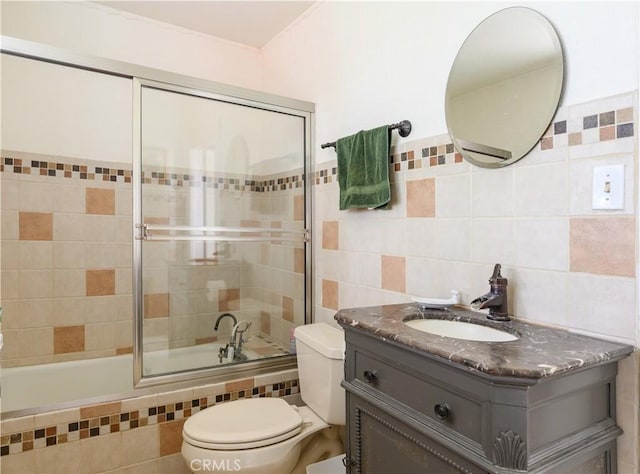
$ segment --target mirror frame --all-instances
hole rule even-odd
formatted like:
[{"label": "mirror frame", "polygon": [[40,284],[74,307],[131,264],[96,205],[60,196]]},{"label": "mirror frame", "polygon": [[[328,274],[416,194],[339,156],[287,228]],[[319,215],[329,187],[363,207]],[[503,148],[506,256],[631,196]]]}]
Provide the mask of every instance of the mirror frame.
[{"label": "mirror frame", "polygon": [[[448,132],[457,151],[467,161],[477,166],[487,168],[500,168],[512,164],[525,156],[534,148],[550,126],[557,111],[564,88],[565,64],[564,52],[557,32],[548,19],[535,10],[525,7],[509,7],[496,12],[486,18],[472,30],[460,48],[452,65],[447,83],[445,95],[445,114]],[[548,108],[544,112],[544,123],[541,127],[542,119],[526,138],[522,140],[521,152],[511,155],[511,151],[480,144],[468,142],[456,136],[454,132],[456,125],[452,123],[452,113],[450,104],[452,99],[452,85],[457,77],[472,75],[473,70],[461,63],[466,48],[468,50],[473,43],[478,40],[478,35],[489,32],[495,35],[502,35],[501,31],[496,31],[492,28],[496,18],[508,15],[515,10],[524,11],[548,31],[555,57],[553,63],[559,63],[559,77],[554,77],[548,88],[545,99]],[[509,113],[509,108],[498,108],[496,112],[487,111],[488,121],[492,115]],[[483,161],[478,159],[476,155],[485,155],[494,157],[500,161]],[[504,50],[493,53],[504,55]],[[487,59],[484,55],[483,61]]]}]

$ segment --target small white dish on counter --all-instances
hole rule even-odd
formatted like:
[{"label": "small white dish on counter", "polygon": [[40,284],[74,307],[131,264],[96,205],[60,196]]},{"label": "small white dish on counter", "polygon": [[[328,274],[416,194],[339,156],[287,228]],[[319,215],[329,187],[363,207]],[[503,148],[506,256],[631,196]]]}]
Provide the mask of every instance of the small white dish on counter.
[{"label": "small white dish on counter", "polygon": [[444,309],[454,305],[459,304],[460,300],[459,293],[457,290],[451,290],[451,298],[447,299],[424,298],[418,297],[411,297],[412,301],[413,301],[419,304],[421,308],[430,309]]}]

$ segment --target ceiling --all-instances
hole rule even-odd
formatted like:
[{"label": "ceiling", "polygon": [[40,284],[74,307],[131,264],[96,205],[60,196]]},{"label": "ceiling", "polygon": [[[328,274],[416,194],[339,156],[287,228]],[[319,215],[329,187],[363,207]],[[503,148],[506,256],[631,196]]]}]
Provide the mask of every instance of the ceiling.
[{"label": "ceiling", "polygon": [[212,0],[201,0],[197,1],[187,0],[157,1],[153,0],[137,1],[104,0],[94,2],[108,7],[129,12],[170,24],[259,48],[263,46],[316,2],[299,0],[279,1],[262,0],[252,1],[236,0],[232,1]]}]

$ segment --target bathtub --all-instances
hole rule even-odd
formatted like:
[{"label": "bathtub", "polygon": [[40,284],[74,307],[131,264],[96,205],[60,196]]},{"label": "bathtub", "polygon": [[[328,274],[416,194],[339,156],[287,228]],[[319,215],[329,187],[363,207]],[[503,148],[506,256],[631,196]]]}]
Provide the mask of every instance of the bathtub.
[{"label": "bathtub", "polygon": [[118,356],[84,360],[53,363],[2,369],[0,373],[0,408],[3,413],[39,407],[59,403],[117,393],[125,393],[133,391],[133,359],[131,354]]},{"label": "bathtub", "polygon": [[[1,369],[0,374],[0,411],[4,413],[40,407],[77,400],[87,399],[114,394],[124,394],[133,392],[133,356],[129,354],[119,356]],[[143,355],[144,374],[149,375],[208,367],[219,365],[218,353],[221,343],[209,343],[196,346],[149,352]],[[250,351],[243,351],[250,359],[261,358],[256,354]]]}]

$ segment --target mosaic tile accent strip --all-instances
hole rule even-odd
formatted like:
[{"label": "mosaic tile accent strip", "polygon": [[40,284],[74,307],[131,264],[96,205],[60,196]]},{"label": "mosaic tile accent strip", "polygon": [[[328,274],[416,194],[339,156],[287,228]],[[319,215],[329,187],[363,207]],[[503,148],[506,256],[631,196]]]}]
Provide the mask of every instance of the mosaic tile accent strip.
[{"label": "mosaic tile accent strip", "polygon": [[[263,192],[281,191],[289,189],[300,188],[304,186],[304,173],[277,177],[263,178],[259,177],[255,179],[247,178],[243,179],[220,176],[208,176],[192,174],[153,171],[151,172],[142,172],[142,182],[146,184],[163,185],[179,187],[199,187],[204,186],[209,188],[240,191]],[[132,169],[109,168],[95,165],[81,165],[62,162],[28,160],[12,157],[10,152],[0,158],[0,172],[37,176],[46,176],[54,178],[73,178],[91,181],[100,181],[131,184],[132,180]]]},{"label": "mosaic tile accent strip", "polygon": [[142,172],[142,184],[149,184],[173,186],[178,187],[204,187],[218,189],[241,191],[263,192],[276,191],[298,188],[304,186],[304,174],[281,177],[269,179],[247,179],[232,178],[220,176],[209,176],[177,173],[155,172]]},{"label": "mosaic tile accent strip", "polygon": [[421,156],[416,156],[416,151],[412,150],[394,155],[393,166],[393,171],[397,172],[406,169],[410,170],[425,167],[431,167],[448,164],[462,163],[462,156],[456,152],[452,142],[441,144],[435,146],[425,147],[419,150]]},{"label": "mosaic tile accent strip", "polygon": [[333,167],[329,169],[324,169],[314,172],[314,182],[316,185],[323,184],[327,184],[333,182],[334,176],[338,177],[337,176],[337,167]]},{"label": "mosaic tile accent strip", "polygon": [[[633,106],[621,109],[608,111],[583,117],[582,120],[559,120],[552,123],[534,148],[544,151],[553,149],[566,144],[566,140],[560,144],[553,140],[568,136],[568,146],[580,145],[588,141],[583,138],[583,134],[594,129],[598,130],[596,141],[605,141],[630,137],[634,136],[635,132],[633,120],[634,112]],[[456,151],[452,141],[435,145],[390,155],[390,173],[442,165],[462,163],[464,158]],[[316,170],[313,175],[313,181],[316,185],[333,183],[337,178],[337,167],[332,167]]]},{"label": "mosaic tile accent strip", "polygon": [[[430,167],[448,164],[461,163],[463,160],[461,155],[455,151],[453,143],[449,142],[435,146],[428,147],[390,155],[389,160],[391,173],[406,170],[418,169],[424,167]],[[333,183],[337,178],[337,167],[333,166],[332,167],[318,170],[314,172],[313,178],[316,185]]]},{"label": "mosaic tile accent strip", "polygon": [[269,179],[244,179],[210,176],[152,172],[150,177],[143,172],[143,184],[149,184],[168,185],[180,187],[204,187],[218,189],[241,191],[264,192],[275,191],[298,188],[302,187],[304,183],[304,175],[298,175]]},{"label": "mosaic tile accent strip", "polygon": [[[541,150],[549,150],[554,148],[554,138],[568,134],[568,146],[576,146],[586,143],[601,142],[629,137],[633,137],[635,133],[633,119],[634,107],[627,107],[622,109],[608,111],[589,115],[577,120],[563,120],[555,122],[551,125],[541,140],[539,145]],[[593,135],[594,131],[598,134]]]},{"label": "mosaic tile accent strip", "polygon": [[50,426],[38,427],[32,430],[0,435],[0,455],[4,456],[44,448],[123,431],[131,430],[141,427],[184,419],[206,408],[220,403],[247,398],[282,397],[299,393],[299,381],[296,379],[273,384],[247,388],[216,395],[157,406],[153,406],[136,410],[117,413],[103,413],[102,415]]},{"label": "mosaic tile accent strip", "polygon": [[61,162],[27,160],[16,158],[9,156],[3,156],[1,160],[1,166],[0,171],[3,172],[36,176],[43,176],[63,178],[74,178],[92,181],[103,181],[112,182],[131,183],[132,174],[131,170],[112,168],[108,168],[100,166],[82,165],[72,164]]}]

